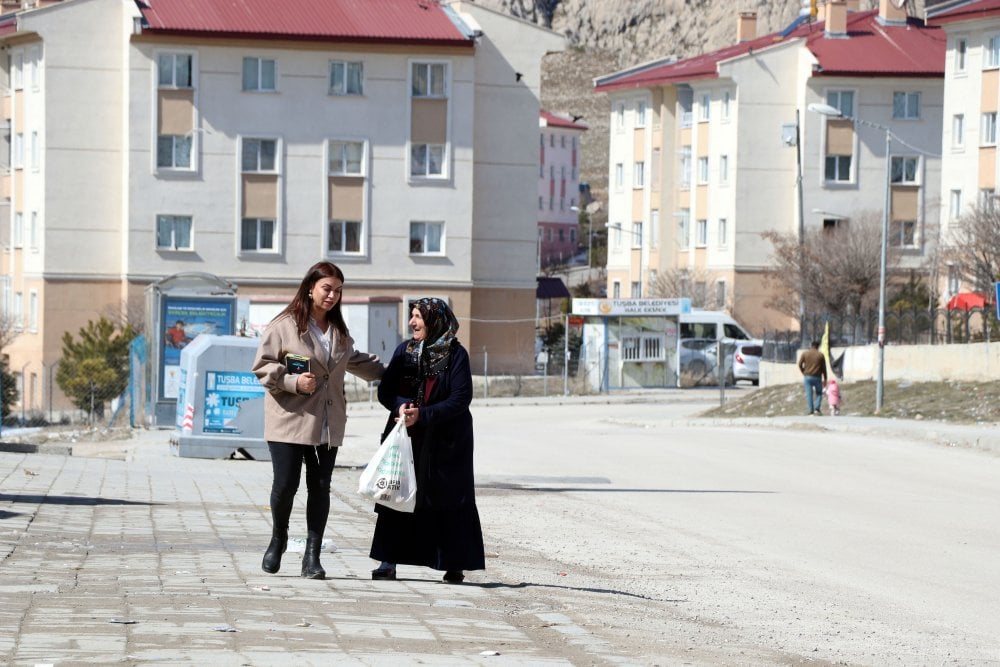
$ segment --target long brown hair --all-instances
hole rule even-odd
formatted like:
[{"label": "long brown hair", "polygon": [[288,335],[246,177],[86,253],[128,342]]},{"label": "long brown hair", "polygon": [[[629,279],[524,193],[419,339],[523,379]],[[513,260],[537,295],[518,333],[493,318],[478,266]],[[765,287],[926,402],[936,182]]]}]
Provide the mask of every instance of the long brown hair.
[{"label": "long brown hair", "polygon": [[[287,314],[293,318],[296,323],[298,331],[301,334],[308,330],[308,326],[311,313],[311,302],[309,294],[314,285],[323,278],[335,278],[345,283],[344,275],[339,267],[329,261],[320,261],[310,267],[300,284],[293,299],[278,316]],[[326,314],[326,319],[337,331],[342,336],[348,336],[348,330],[341,309],[342,297]]]}]

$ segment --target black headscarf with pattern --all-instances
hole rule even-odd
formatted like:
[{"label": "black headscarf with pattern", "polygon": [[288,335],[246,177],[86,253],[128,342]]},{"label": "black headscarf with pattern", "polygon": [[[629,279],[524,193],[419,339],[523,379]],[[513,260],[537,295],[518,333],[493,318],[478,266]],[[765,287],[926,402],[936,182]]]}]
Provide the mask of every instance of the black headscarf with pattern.
[{"label": "black headscarf with pattern", "polygon": [[431,297],[418,299],[409,303],[409,314],[415,307],[420,313],[425,326],[425,338],[419,341],[411,338],[407,343],[405,353],[406,375],[412,377],[416,384],[418,405],[423,403],[423,394],[426,379],[437,375],[448,368],[452,343],[456,340],[459,323],[448,305],[440,299]]}]

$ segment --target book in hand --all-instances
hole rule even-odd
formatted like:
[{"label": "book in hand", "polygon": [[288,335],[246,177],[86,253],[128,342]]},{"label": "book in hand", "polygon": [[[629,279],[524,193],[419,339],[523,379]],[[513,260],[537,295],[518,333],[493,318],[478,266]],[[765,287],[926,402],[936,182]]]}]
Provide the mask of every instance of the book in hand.
[{"label": "book in hand", "polygon": [[308,357],[288,353],[285,358],[285,365],[288,374],[303,374],[310,371],[310,361]]}]

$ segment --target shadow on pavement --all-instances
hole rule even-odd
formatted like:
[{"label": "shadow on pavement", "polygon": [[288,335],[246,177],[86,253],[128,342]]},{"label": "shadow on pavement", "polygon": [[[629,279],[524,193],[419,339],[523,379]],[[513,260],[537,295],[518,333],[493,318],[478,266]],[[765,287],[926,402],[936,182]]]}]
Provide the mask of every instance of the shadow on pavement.
[{"label": "shadow on pavement", "polygon": [[463,586],[474,586],[486,589],[493,589],[504,588],[509,589],[536,588],[543,588],[560,589],[570,591],[618,595],[651,601],[680,603],[688,601],[684,599],[663,599],[619,590],[589,587],[578,587],[550,584],[544,584],[525,582],[514,584],[499,582],[494,582],[478,584],[466,582]]},{"label": "shadow on pavement", "polygon": [[29,504],[58,504],[76,506],[111,505],[142,505],[146,506],[159,505],[162,503],[134,501],[119,499],[53,495],[21,494],[6,494],[0,493],[0,502],[22,503]]},{"label": "shadow on pavement", "polygon": [[645,488],[604,488],[582,487],[558,487],[528,486],[516,484],[494,483],[476,485],[476,489],[487,489],[509,491],[542,492],[554,493],[561,492],[588,492],[611,493],[687,493],[696,494],[700,493],[709,494],[773,494],[778,492],[772,491],[712,489],[667,489]]}]

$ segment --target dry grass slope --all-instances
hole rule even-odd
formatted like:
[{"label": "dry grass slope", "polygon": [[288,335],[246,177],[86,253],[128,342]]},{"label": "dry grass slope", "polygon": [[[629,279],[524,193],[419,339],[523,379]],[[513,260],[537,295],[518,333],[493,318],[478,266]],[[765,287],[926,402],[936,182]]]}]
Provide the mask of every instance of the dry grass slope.
[{"label": "dry grass slope", "polygon": [[[986,424],[1000,422],[1000,382],[973,383],[969,382],[885,382],[881,417],[935,421],[960,424]],[[735,399],[723,406],[703,413],[704,417],[765,417],[801,415],[805,412],[804,390],[800,383],[762,388]],[[849,416],[874,416],[875,386],[874,381],[841,384],[842,403],[841,414]],[[825,418],[832,418],[825,400],[822,407]]]}]

